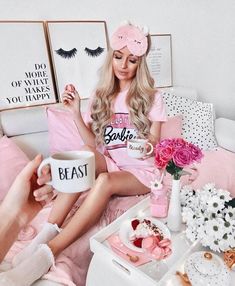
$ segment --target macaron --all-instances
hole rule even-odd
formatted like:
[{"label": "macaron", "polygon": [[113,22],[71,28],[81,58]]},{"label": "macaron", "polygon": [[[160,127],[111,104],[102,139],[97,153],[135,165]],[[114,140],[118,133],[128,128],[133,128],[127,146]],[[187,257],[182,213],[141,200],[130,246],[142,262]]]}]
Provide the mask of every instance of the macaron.
[{"label": "macaron", "polygon": [[161,247],[169,247],[171,244],[171,240],[167,238],[165,239],[161,239],[163,240],[159,241],[158,245]]},{"label": "macaron", "polygon": [[168,247],[164,248],[164,258],[165,258],[171,255],[172,251],[172,249]]},{"label": "macaron", "polygon": [[156,246],[152,251],[152,253],[151,254],[154,259],[159,260],[163,259],[165,257],[165,253],[164,249],[158,246]]},{"label": "macaron", "polygon": [[154,238],[155,237],[150,236],[148,237],[143,238],[142,243],[142,248],[148,251],[152,251],[155,246],[156,246],[156,242]]},{"label": "macaron", "polygon": [[75,89],[74,85],[70,84],[69,84],[65,86],[65,90],[72,93],[76,90]]},{"label": "macaron", "polygon": [[156,244],[159,244],[160,240],[160,236],[154,236],[154,237]]}]

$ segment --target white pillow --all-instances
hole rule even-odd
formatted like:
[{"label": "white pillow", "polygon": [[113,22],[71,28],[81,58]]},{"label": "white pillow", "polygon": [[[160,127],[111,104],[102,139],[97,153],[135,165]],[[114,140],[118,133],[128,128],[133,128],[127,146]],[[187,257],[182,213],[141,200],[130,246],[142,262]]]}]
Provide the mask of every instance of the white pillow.
[{"label": "white pillow", "polygon": [[233,120],[225,118],[217,118],[215,121],[215,133],[217,141],[219,145],[220,146],[230,151],[235,152],[235,120]]},{"label": "white pillow", "polygon": [[209,103],[205,103],[187,98],[179,96],[169,93],[163,93],[162,95],[167,107],[168,116],[174,116],[179,114],[183,114],[182,136],[188,141],[196,145],[200,148],[204,150],[209,150],[218,147],[214,132],[214,117],[213,104]]}]

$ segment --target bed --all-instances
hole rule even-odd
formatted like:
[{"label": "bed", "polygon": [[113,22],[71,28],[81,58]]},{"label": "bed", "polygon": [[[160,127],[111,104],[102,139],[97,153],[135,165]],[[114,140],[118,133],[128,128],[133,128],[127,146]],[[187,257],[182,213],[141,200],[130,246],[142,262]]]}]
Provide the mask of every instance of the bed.
[{"label": "bed", "polygon": [[[193,138],[193,143],[200,143],[205,150],[205,160],[197,169],[193,179],[185,177],[185,183],[192,183],[196,188],[209,181],[214,181],[222,187],[227,188],[235,197],[235,122],[232,120],[221,118],[216,119],[212,104],[199,103],[197,93],[194,89],[181,87],[175,87],[162,90],[163,96],[168,107],[168,114],[170,118],[174,118],[171,133],[172,136],[177,136],[175,119],[187,110],[187,114],[183,114],[183,119],[188,119],[183,121],[180,132],[185,139],[192,140],[192,133],[197,132],[197,138]],[[63,285],[74,286],[72,285],[84,286],[86,282],[86,277],[87,271],[92,254],[89,248],[89,238],[100,229],[108,224],[132,206],[144,198],[146,196],[134,196],[127,199],[116,197],[112,199],[100,220],[92,229],[58,256],[56,260],[56,267],[42,278],[33,284],[35,286],[54,286]],[[58,140],[51,136],[52,128],[53,125],[49,125],[48,110],[43,106],[29,108],[10,110],[0,112],[1,128],[1,135],[4,135],[17,145],[30,160],[39,152],[45,157],[49,156],[53,146],[52,140]],[[6,257],[6,261],[10,262],[13,256],[25,246],[32,239],[27,235],[28,228],[24,233],[24,237],[18,240],[13,246]],[[51,204],[48,204],[37,216],[30,225],[38,232],[46,220],[51,208]],[[85,192],[71,211],[70,216],[74,213],[86,195]],[[62,105],[56,104],[49,107],[60,110]],[[204,112],[198,123],[198,109]],[[83,110],[85,111],[87,104],[86,100],[83,103]],[[195,120],[201,129],[197,130],[198,127],[193,125]],[[169,136],[167,127],[165,137]],[[193,118],[193,122],[192,127],[189,121]],[[190,112],[197,115],[195,119]],[[189,125],[192,130],[188,130]],[[65,120],[61,123],[65,124]]]}]

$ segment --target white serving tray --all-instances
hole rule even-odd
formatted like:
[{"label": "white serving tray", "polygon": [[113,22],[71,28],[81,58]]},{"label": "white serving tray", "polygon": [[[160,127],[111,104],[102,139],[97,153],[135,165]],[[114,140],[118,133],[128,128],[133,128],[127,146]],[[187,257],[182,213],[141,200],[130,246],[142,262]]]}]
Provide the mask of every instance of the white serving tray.
[{"label": "white serving tray", "polygon": [[[140,285],[151,286],[157,285],[162,286],[180,286],[180,280],[175,274],[176,270],[184,272],[184,263],[188,256],[192,253],[199,250],[209,250],[204,248],[198,243],[193,244],[186,238],[183,224],[182,229],[180,232],[171,232],[172,246],[172,254],[166,259],[161,262],[162,264],[158,279],[154,279],[148,275],[151,262],[137,267],[117,255],[109,246],[106,239],[111,235],[118,232],[122,222],[129,218],[150,216],[149,209],[149,196],[130,209],[109,225],[101,230],[90,238],[90,246],[91,250],[94,254],[88,271],[86,286],[117,286],[121,285],[130,286],[136,286]],[[232,281],[235,281],[235,272],[232,272]],[[163,218],[161,221],[165,222]]]}]

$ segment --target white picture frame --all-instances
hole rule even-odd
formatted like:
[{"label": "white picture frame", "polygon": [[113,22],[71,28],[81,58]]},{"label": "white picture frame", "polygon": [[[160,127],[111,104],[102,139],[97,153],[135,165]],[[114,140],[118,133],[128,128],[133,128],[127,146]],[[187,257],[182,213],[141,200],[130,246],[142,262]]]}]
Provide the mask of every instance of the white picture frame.
[{"label": "white picture frame", "polygon": [[151,45],[150,50],[147,56],[147,61],[150,72],[155,82],[155,86],[160,88],[165,87],[170,87],[173,85],[172,72],[172,45],[171,34],[152,34],[151,37]]},{"label": "white picture frame", "polygon": [[51,68],[50,56],[48,52],[48,48],[45,27],[43,21],[0,21],[0,35],[1,39],[0,52],[0,60],[1,64],[0,75],[0,84],[1,88],[0,103],[0,110],[18,108],[46,104],[55,103],[56,99],[54,85],[53,74]]},{"label": "white picture frame", "polygon": [[79,92],[81,99],[89,98],[94,90],[98,80],[98,71],[104,61],[108,49],[106,21],[47,21],[47,29],[52,60],[55,76],[56,85],[58,96],[60,98],[67,84],[73,84]]}]

